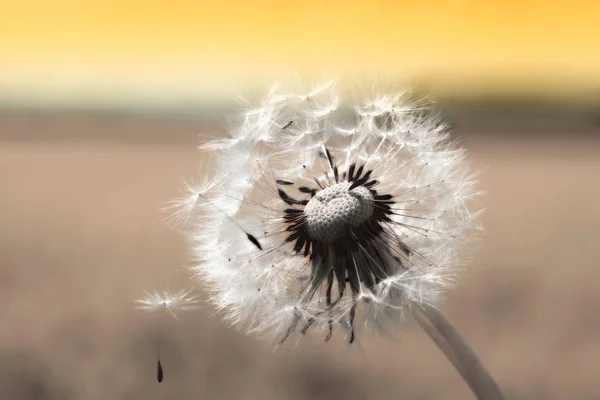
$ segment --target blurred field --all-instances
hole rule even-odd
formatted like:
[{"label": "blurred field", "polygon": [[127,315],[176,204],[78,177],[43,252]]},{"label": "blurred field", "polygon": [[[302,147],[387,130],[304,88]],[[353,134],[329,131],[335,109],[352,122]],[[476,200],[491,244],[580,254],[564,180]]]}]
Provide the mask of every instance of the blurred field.
[{"label": "blurred field", "polygon": [[[218,133],[218,126],[192,120],[137,116],[0,113],[0,398],[4,400],[113,399],[466,399],[472,396],[446,359],[411,320],[393,341],[363,334],[352,349],[339,337],[328,345],[314,337],[299,346],[273,352],[271,345],[226,328],[209,308],[182,315],[180,322],[161,314],[146,314],[133,310],[133,300],[142,294],[142,289],[181,288],[187,284],[187,254],[182,236],[164,226],[159,208],[176,194],[181,178],[192,174],[199,160],[194,147],[200,132]],[[492,124],[457,122],[456,133],[475,156],[476,168],[484,168],[480,187],[488,192],[479,203],[488,207],[483,219],[487,232],[473,264],[462,274],[460,284],[449,293],[446,309],[511,399],[600,399],[600,283],[596,250],[600,239],[600,185],[600,130],[597,125],[569,124]],[[155,380],[156,355],[159,346],[166,380],[160,385]]]}]

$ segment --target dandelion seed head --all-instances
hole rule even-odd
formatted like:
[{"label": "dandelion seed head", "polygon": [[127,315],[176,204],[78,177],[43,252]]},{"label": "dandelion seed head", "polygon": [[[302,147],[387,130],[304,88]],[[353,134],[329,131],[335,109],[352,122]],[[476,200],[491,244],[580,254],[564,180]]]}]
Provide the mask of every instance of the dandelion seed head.
[{"label": "dandelion seed head", "polygon": [[331,185],[318,192],[309,201],[304,210],[308,236],[312,239],[328,242],[333,242],[343,236],[345,232],[362,224],[373,214],[374,202],[373,196],[369,190],[363,187],[359,187],[349,190],[351,183],[344,182]]},{"label": "dandelion seed head", "polygon": [[194,253],[194,277],[224,318],[246,332],[273,334],[281,343],[292,335],[319,332],[329,341],[337,325],[351,343],[355,341],[357,327],[382,327],[401,321],[405,310],[413,303],[439,304],[456,271],[467,259],[464,247],[477,223],[477,212],[468,211],[468,203],[478,194],[465,151],[450,141],[446,126],[424,101],[412,102],[406,92],[377,94],[368,100],[343,98],[332,81],[302,93],[288,92],[280,85],[269,91],[264,99],[240,114],[229,130],[230,138],[201,145],[216,160],[214,173],[197,187],[212,189],[180,201],[180,214],[190,221],[188,232]]}]

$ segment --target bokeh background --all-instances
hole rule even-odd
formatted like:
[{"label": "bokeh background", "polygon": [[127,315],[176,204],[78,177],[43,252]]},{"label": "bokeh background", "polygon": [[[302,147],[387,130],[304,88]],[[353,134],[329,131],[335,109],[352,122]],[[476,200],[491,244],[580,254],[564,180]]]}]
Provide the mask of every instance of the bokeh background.
[{"label": "bokeh background", "polygon": [[[340,337],[325,345],[318,337],[274,352],[271,344],[238,333],[223,325],[208,305],[177,320],[163,314],[143,314],[132,307],[144,289],[177,289],[188,286],[188,255],[182,235],[166,227],[159,209],[178,192],[181,177],[192,176],[200,160],[195,148],[200,135],[223,135],[222,122],[231,105],[233,90],[252,91],[264,83],[298,74],[313,79],[335,77],[347,82],[374,79],[404,83],[434,97],[482,173],[485,237],[471,266],[460,276],[459,285],[447,294],[446,311],[475,348],[510,399],[600,399],[600,282],[598,273],[600,145],[600,6],[594,1],[350,1],[117,1],[0,0],[0,400],[144,399],[464,399],[472,396],[452,367],[413,321],[408,321],[394,341],[366,335],[352,348]],[[161,385],[154,378],[158,351],[166,374]]]}]

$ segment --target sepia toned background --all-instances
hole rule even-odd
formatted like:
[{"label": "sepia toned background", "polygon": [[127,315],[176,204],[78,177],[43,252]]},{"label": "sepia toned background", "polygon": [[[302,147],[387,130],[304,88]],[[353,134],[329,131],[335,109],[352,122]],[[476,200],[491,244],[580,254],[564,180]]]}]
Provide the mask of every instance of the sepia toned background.
[{"label": "sepia toned background", "polygon": [[[478,203],[488,208],[482,218],[486,231],[472,264],[461,273],[456,287],[449,292],[445,310],[479,354],[509,399],[600,399],[598,380],[600,356],[600,288],[597,259],[600,187],[595,183],[600,175],[600,57],[595,50],[600,39],[595,2],[438,1],[408,2],[188,2],[0,1],[0,388],[1,400],[188,399],[466,399],[472,396],[458,375],[414,321],[408,320],[393,340],[365,334],[351,347],[339,336],[329,343],[312,336],[294,346],[273,351],[272,344],[228,329],[207,303],[201,310],[179,315],[180,321],[162,313],[146,314],[132,308],[144,290],[187,288],[189,258],[182,235],[166,226],[160,208],[177,194],[182,177],[191,177],[200,161],[196,148],[200,135],[221,136],[223,118],[231,108],[231,90],[255,88],[247,82],[266,82],[298,73],[309,78],[382,79],[403,82],[437,98],[456,135],[474,157],[474,168],[482,171],[480,187],[487,192]],[[156,362],[159,351],[166,380],[156,383]]]}]

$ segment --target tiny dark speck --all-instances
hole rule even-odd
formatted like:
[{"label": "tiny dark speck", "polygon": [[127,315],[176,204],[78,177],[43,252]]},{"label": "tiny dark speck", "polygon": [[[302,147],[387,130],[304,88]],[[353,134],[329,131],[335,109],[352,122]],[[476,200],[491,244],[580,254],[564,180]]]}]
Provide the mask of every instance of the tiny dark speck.
[{"label": "tiny dark speck", "polygon": [[160,360],[158,360],[157,367],[157,380],[159,383],[162,382],[163,378],[163,371]]},{"label": "tiny dark speck", "polygon": [[262,247],[256,238],[252,235],[247,233],[247,237],[250,241],[251,242],[260,250],[262,250]]}]

